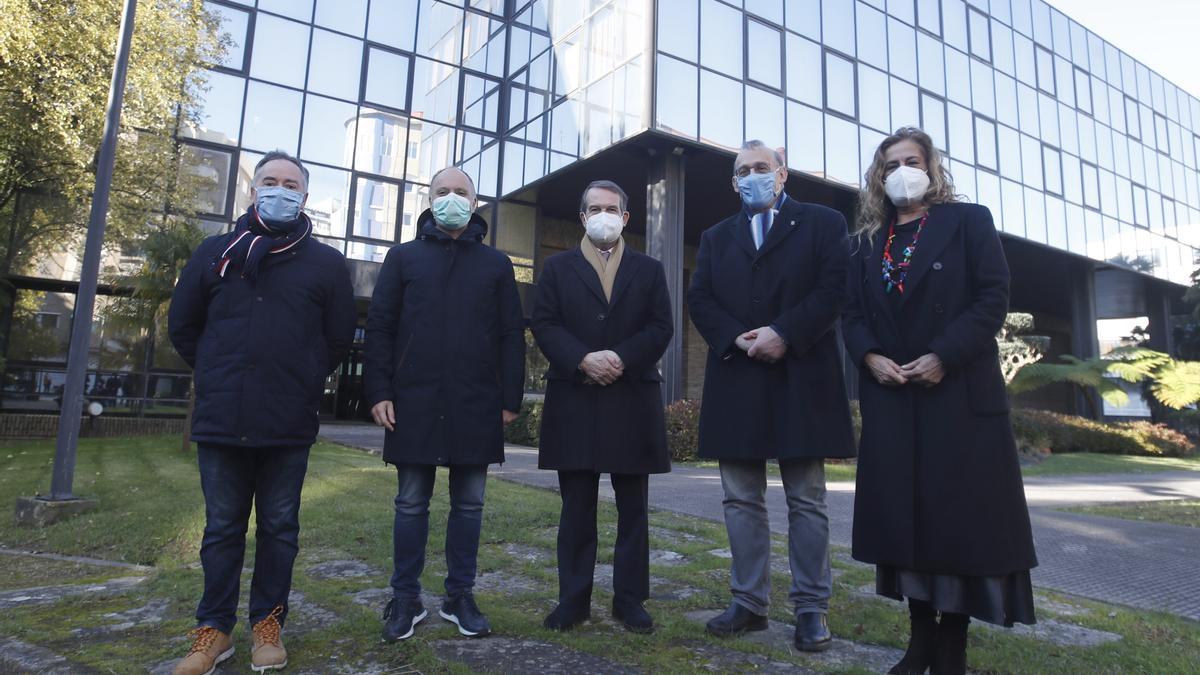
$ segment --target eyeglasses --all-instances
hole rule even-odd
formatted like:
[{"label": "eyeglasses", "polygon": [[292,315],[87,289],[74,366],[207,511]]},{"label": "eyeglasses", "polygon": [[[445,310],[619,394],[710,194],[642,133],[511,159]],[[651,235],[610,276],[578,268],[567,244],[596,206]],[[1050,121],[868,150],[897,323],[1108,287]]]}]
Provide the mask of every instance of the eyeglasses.
[{"label": "eyeglasses", "polygon": [[765,162],[760,162],[752,165],[744,165],[738,168],[735,173],[736,177],[740,178],[748,176],[752,172],[756,174],[767,174],[773,172],[776,168]]}]

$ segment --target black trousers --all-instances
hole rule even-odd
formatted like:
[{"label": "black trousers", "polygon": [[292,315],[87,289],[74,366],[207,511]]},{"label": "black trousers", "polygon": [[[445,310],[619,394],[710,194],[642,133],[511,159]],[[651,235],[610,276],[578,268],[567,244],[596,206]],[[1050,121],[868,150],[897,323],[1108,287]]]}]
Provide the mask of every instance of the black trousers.
[{"label": "black trousers", "polygon": [[[590,604],[597,548],[597,501],[600,474],[584,471],[559,471],[559,480],[562,505],[557,543],[559,586],[559,602],[572,607],[585,607]],[[644,474],[610,474],[618,511],[618,529],[614,552],[614,604],[640,604],[649,597],[648,543],[648,476]]]}]

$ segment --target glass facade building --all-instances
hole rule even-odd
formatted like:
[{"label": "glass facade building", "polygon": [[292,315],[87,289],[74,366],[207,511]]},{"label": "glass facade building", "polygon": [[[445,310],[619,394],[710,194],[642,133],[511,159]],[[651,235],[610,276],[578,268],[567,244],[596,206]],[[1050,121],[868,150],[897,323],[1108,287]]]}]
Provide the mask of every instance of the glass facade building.
[{"label": "glass facade building", "polygon": [[[688,322],[684,292],[701,231],[738,208],[729,180],[731,157],[745,138],[756,138],[786,151],[792,196],[829,205],[853,217],[854,197],[876,145],[893,129],[910,124],[925,128],[945,155],[959,193],[992,209],[1014,273],[1012,309],[1033,312],[1058,353],[1096,354],[1096,320],[1145,316],[1156,347],[1169,348],[1168,323],[1200,248],[1200,101],[1040,0],[208,0],[231,45],[222,62],[210,66],[200,121],[179,131],[195,171],[210,180],[197,205],[206,230],[222,231],[247,207],[253,167],[264,152],[280,148],[301,158],[312,173],[307,207],[321,239],[347,254],[364,316],[377,266],[390,246],[412,239],[433,172],[454,163],[476,181],[492,245],[512,256],[528,309],[543,258],[579,243],[578,193],[591,179],[614,178],[631,196],[628,241],[665,261],[675,305],[677,334],[663,365],[669,398],[699,395],[705,346]],[[329,414],[357,416],[358,355],[353,355],[330,384]],[[536,362],[528,387],[538,389]]]}]

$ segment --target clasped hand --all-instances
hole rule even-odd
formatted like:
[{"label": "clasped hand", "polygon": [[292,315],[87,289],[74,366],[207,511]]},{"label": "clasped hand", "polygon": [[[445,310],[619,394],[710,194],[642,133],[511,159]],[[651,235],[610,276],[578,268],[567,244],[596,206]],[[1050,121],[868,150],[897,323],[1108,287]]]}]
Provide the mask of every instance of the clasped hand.
[{"label": "clasped hand", "polygon": [[889,386],[897,386],[909,383],[920,384],[927,387],[931,387],[940,383],[944,376],[944,367],[941,360],[936,354],[928,353],[902,366],[897,364],[889,358],[873,351],[864,358],[864,362],[874,378],[881,384]]},{"label": "clasped hand", "polygon": [[787,343],[774,329],[768,326],[764,326],[739,335],[735,340],[735,345],[740,349],[746,352],[749,357],[765,363],[775,363],[785,356],[787,348]]},{"label": "clasped hand", "polygon": [[614,382],[624,374],[624,363],[616,353],[610,350],[588,353],[580,363],[579,368],[585,375],[587,379],[593,383],[606,386]]}]

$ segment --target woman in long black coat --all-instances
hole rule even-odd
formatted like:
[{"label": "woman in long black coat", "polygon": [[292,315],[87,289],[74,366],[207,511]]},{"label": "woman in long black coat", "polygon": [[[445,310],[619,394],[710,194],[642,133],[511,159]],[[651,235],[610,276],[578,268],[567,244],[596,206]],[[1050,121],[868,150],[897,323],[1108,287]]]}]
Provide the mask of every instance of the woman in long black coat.
[{"label": "woman in long black coat", "polygon": [[995,338],[1008,310],[1009,271],[990,212],[984,206],[956,202],[954,188],[928,135],[910,126],[885,139],[876,152],[861,193],[858,236],[853,240],[848,291],[851,299],[842,322],[847,351],[860,370],[860,398],[863,426],[859,455],[853,534],[853,557],[877,565],[877,593],[909,602],[912,630],[907,654],[889,673],[965,673],[968,617],[1003,625],[1035,622],[1029,571],[1037,563]]}]

